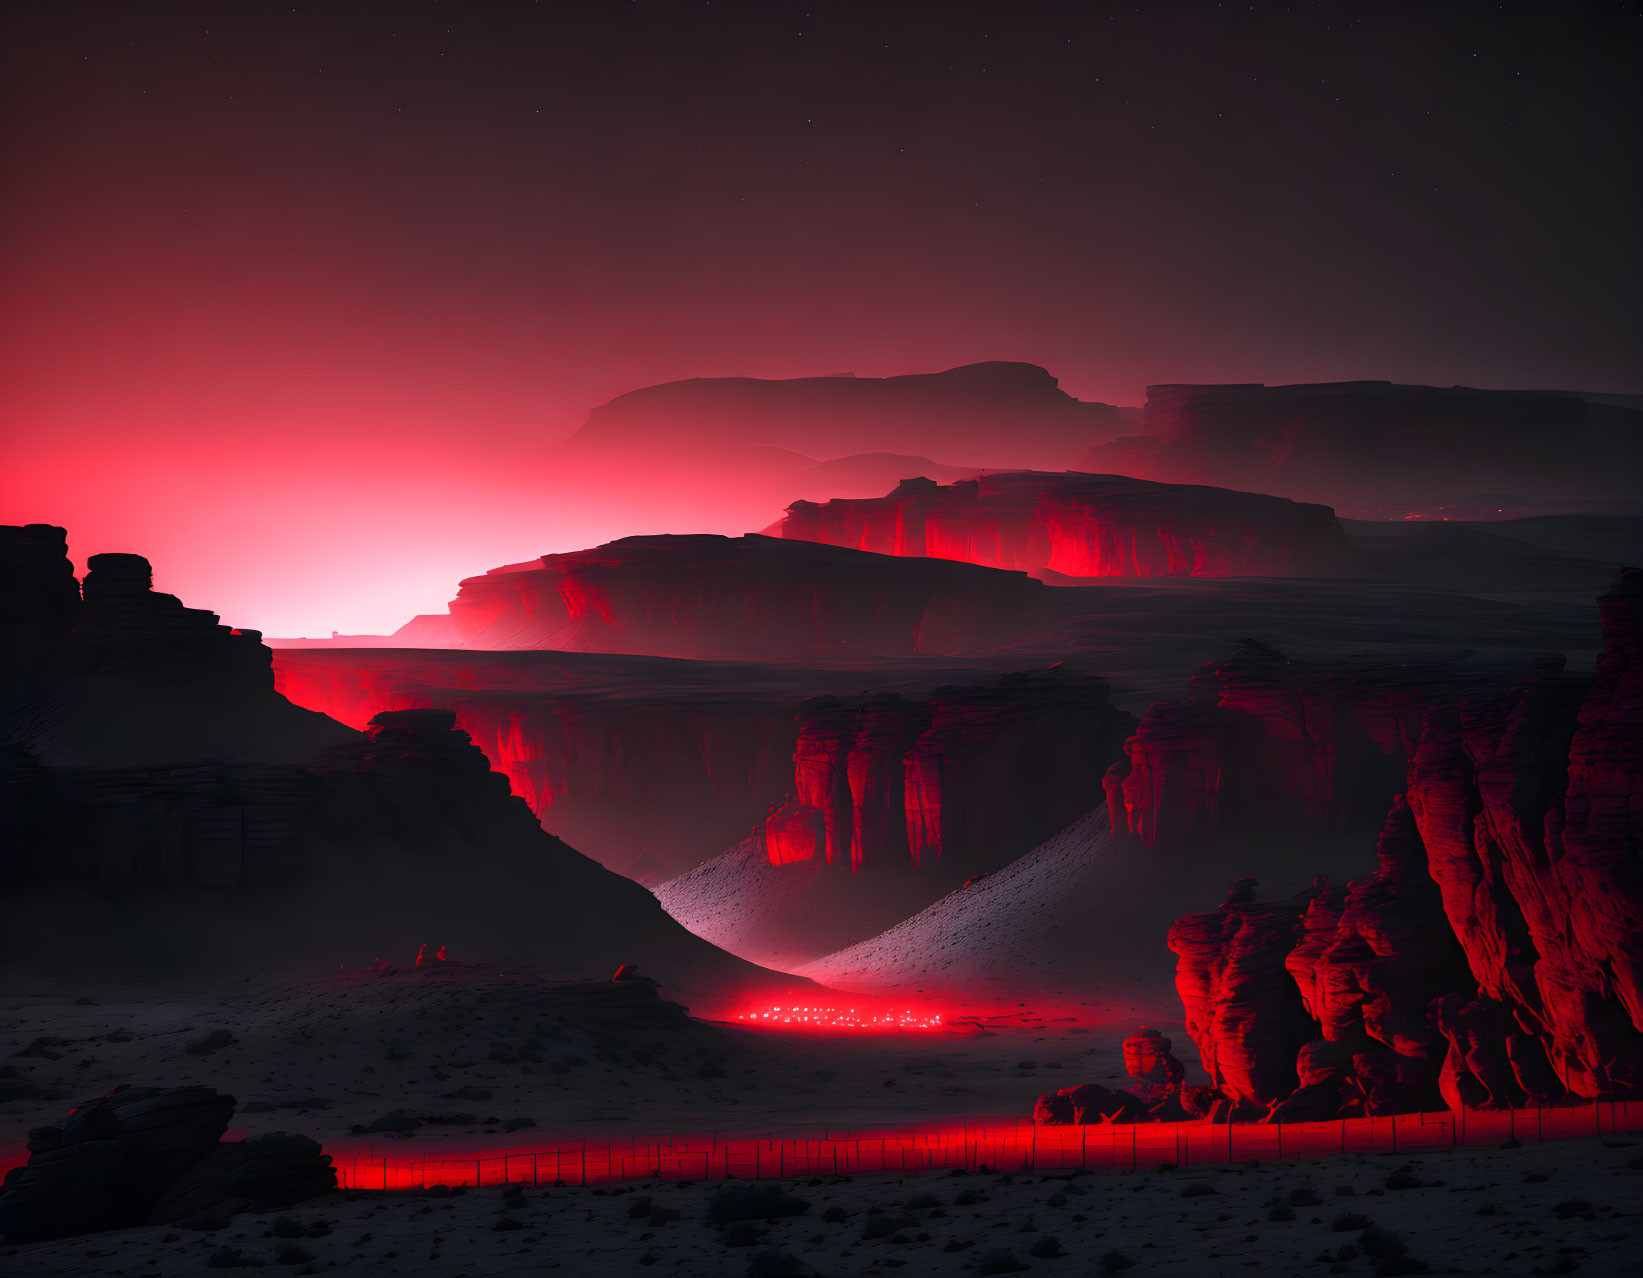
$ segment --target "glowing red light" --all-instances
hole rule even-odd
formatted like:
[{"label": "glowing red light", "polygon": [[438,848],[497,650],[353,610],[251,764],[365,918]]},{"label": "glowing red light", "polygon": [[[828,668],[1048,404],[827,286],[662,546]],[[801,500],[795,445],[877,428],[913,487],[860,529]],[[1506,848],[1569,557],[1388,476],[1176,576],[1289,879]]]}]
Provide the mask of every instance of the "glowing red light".
[{"label": "glowing red light", "polygon": [[778,1005],[765,1009],[752,1010],[738,1014],[737,1021],[747,1024],[767,1027],[856,1032],[925,1031],[945,1028],[942,1016],[909,1009],[868,1009],[815,1005]]}]

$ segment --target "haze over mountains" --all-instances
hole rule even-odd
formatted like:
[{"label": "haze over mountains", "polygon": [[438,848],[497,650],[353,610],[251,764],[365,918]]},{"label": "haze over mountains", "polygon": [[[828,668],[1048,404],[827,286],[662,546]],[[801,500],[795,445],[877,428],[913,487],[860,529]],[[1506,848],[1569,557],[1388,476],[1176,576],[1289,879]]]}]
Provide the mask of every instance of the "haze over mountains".
[{"label": "haze over mountains", "polygon": [[[695,380],[635,392],[593,411],[584,430],[555,452],[560,480],[610,494],[612,514],[666,522],[691,505],[740,534],[644,534],[492,568],[461,580],[446,611],[417,616],[391,635],[274,641],[272,684],[292,702],[471,772],[481,750],[490,787],[510,787],[508,855],[533,860],[520,820],[566,838],[605,870],[540,836],[601,900],[628,876],[655,887],[672,920],[644,892],[609,909],[651,920],[604,927],[586,957],[702,947],[678,923],[742,959],[873,989],[947,989],[990,964],[985,936],[1031,938],[1025,914],[1116,893],[1134,898],[1133,928],[1066,960],[1057,998],[1115,965],[1167,1016],[1165,914],[1214,904],[1217,867],[1295,887],[1303,866],[1364,873],[1429,709],[1489,697],[1551,663],[1589,664],[1600,648],[1595,598],[1643,548],[1643,506],[1629,490],[1640,412],[1612,398],[1385,386],[1156,388],[1143,417],[1069,398],[1041,368],[993,363],[903,379]],[[83,596],[53,604],[79,668],[14,722],[27,785],[42,767],[210,766],[236,812],[241,733],[274,750],[281,735],[253,717],[165,757],[107,757],[111,706],[158,725],[165,719],[125,635],[133,624],[162,670],[216,625],[147,590],[146,562],[118,554],[97,560]],[[705,964],[737,987],[780,979],[709,948],[664,960],[684,973]],[[248,695],[260,716],[283,704],[247,657],[257,692],[226,683],[211,713],[176,722],[215,725]],[[217,677],[218,651],[266,652],[250,632],[211,639],[186,679]],[[818,502],[790,490],[817,455],[832,455],[835,493]],[[314,718],[342,752],[366,750],[350,775],[389,759],[331,720]],[[1090,458],[1121,458],[1192,482],[1074,470]],[[1342,519],[1335,494],[1361,514],[1428,500],[1431,518]],[[294,745],[277,760],[290,776],[343,775]],[[1200,868],[1185,880],[1145,850],[1185,842]],[[1503,494],[1485,521],[1449,517],[1479,504],[1435,499],[1478,489]],[[933,454],[1005,467],[898,470]],[[734,521],[774,505],[788,513],[763,536]],[[1534,454],[1535,439],[1569,436],[1579,444],[1553,463]],[[1021,958],[1020,981],[1050,979],[1048,957]],[[1260,851],[1268,827],[1288,830],[1283,858]],[[314,839],[302,817],[278,839]],[[543,874],[508,863],[515,887]]]}]

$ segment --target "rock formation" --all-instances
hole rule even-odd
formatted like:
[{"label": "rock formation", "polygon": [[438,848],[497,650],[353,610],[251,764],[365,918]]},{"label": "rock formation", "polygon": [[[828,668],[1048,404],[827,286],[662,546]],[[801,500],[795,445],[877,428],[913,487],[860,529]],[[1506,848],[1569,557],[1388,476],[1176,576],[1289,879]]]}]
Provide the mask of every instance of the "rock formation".
[{"label": "rock formation", "polygon": [[720,452],[733,448],[779,450],[825,459],[887,451],[976,466],[1069,466],[1085,447],[1112,438],[1125,429],[1125,418],[1113,406],[1080,402],[1059,389],[1056,379],[1042,368],[1024,363],[986,362],[935,373],[879,378],[841,376],[778,380],[743,378],[698,378],[638,389],[590,411],[585,426],[566,446],[569,453],[620,451],[623,455]]},{"label": "rock formation", "polygon": [[237,1102],[202,1085],[166,1088],[120,1086],[107,1095],[75,1106],[61,1127],[40,1128],[30,1134],[28,1163],[8,1172],[0,1192],[0,1235],[17,1244],[135,1226],[225,1218],[238,1212],[279,1210],[335,1190],[337,1180],[329,1157],[309,1138],[279,1133],[248,1141],[222,1142]]},{"label": "rock formation", "polygon": [[1091,448],[1079,469],[1115,472],[1175,483],[1208,483],[1330,503],[1345,516],[1397,519],[1476,494],[1501,495],[1479,506],[1502,516],[1585,509],[1600,498],[1634,506],[1643,487],[1643,432],[1636,407],[1572,393],[1401,386],[1379,381],[1307,385],[1183,385],[1150,387],[1143,415],[1145,433]]},{"label": "rock formation", "polygon": [[987,684],[938,688],[925,703],[883,695],[851,701],[829,698],[807,703],[800,717],[793,797],[768,817],[762,831],[767,856],[774,865],[815,859],[854,872],[887,864],[926,866],[955,885],[974,873],[996,869],[1077,819],[1100,801],[1099,780],[1134,720],[1110,706],[1106,682],[1064,668],[1006,675]]},{"label": "rock formation", "polygon": [[626,538],[591,550],[551,555],[465,580],[450,607],[451,633],[458,646],[488,649],[548,648],[572,651],[640,653],[711,660],[849,658],[958,653],[1021,638],[1057,607],[1044,587],[1024,576],[939,561],[913,561],[754,535],[737,538],[699,535]]},{"label": "rock formation", "polygon": [[1068,1125],[1123,1124],[1144,1121],[1182,1121],[1191,1115],[1182,1105],[1184,1068],[1172,1054],[1170,1040],[1154,1029],[1145,1028],[1123,1041],[1125,1070],[1134,1082],[1125,1089],[1111,1089],[1092,1083],[1066,1088],[1037,1098],[1032,1119],[1038,1125]]},{"label": "rock formation", "polygon": [[1104,781],[1114,830],[1128,830],[1150,846],[1229,829],[1295,828],[1316,831],[1356,826],[1380,811],[1401,787],[1405,766],[1421,733],[1422,716],[1433,703],[1452,701],[1466,686],[1502,682],[1509,668],[1371,659],[1327,666],[1289,659],[1264,644],[1249,641],[1228,661],[1206,665],[1191,679],[1186,700],[1154,703]]},{"label": "rock formation", "polygon": [[376,713],[363,734],[290,703],[274,691],[269,651],[252,632],[239,632],[150,588],[148,562],[135,555],[94,555],[75,613],[33,583],[63,575],[41,566],[41,541],[63,554],[62,537],[15,530],[0,535],[0,551],[24,546],[18,571],[0,559],[0,598],[45,601],[33,623],[39,660],[0,707],[0,958],[12,964],[44,963],[53,968],[227,970],[372,956],[436,935],[463,952],[532,965],[561,976],[607,976],[620,962],[637,961],[676,989],[701,980],[728,993],[744,983],[786,991],[794,984],[732,958],[686,932],[639,885],[609,872],[549,835],[446,709],[417,708]]},{"label": "rock formation", "polygon": [[[901,756],[928,724],[928,698],[937,687],[989,677],[973,665],[919,661],[876,664],[870,676],[852,668],[779,664],[731,664],[619,655],[521,651],[497,653],[379,649],[359,652],[275,651],[276,687],[290,699],[360,729],[385,708],[446,707],[549,830],[607,867],[649,883],[680,874],[740,841],[793,793],[801,705],[817,697],[858,692],[870,678],[874,707],[861,711],[860,748],[846,764],[850,786],[862,789],[857,812],[894,828],[863,830],[852,846],[905,838],[901,804]],[[838,808],[849,820],[851,804]]]},{"label": "rock formation", "polygon": [[985,475],[943,486],[926,479],[906,479],[885,498],[794,503],[778,528],[782,536],[893,555],[944,558],[1047,577],[1304,576],[1341,573],[1349,561],[1346,537],[1330,509],[1254,493],[1196,486],[1161,484],[1114,475],[1028,472]]},{"label": "rock formation", "polygon": [[1632,570],[1600,601],[1605,648],[1592,681],[1544,669],[1501,696],[1435,702],[1428,710],[1407,766],[1407,796],[1396,799],[1381,834],[1378,872],[1337,892],[1321,881],[1305,898],[1270,904],[1233,899],[1218,912],[1180,919],[1170,936],[1190,1032],[1218,1089],[1230,1099],[1287,1120],[1430,1109],[1439,1095],[1453,1107],[1551,1103],[1564,1098],[1635,1096],[1643,1086],[1643,1011],[1636,998],[1643,972],[1643,876],[1638,859],[1643,794],[1643,572]]},{"label": "rock formation", "polygon": [[1184,917],[1169,931],[1168,946],[1179,956],[1177,986],[1185,1012],[1186,1025],[1214,1086],[1237,1107],[1266,1106],[1296,1089],[1295,1058],[1300,1049],[1315,1033],[1284,963],[1295,945],[1302,915],[1325,886],[1321,882],[1301,897],[1270,903],[1228,901],[1218,911]]}]

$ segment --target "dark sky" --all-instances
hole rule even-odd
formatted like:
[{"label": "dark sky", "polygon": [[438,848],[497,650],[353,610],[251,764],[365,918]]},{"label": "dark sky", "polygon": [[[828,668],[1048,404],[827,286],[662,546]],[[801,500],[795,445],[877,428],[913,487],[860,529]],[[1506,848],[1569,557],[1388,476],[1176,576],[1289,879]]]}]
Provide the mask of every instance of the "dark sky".
[{"label": "dark sky", "polygon": [[[632,387],[692,375],[889,374],[1002,357],[1043,363],[1080,397],[1135,404],[1150,381],[1378,378],[1429,382],[1643,391],[1643,279],[1639,251],[1643,22],[1633,4],[1132,4],[436,3],[12,3],[1,28],[0,429],[11,457],[0,516],[69,522],[96,549],[145,549],[214,608],[277,599],[267,629],[334,616],[364,559],[320,582],[319,553],[379,533],[374,560],[403,547],[407,512],[429,503],[482,522],[485,484],[577,425],[588,407]],[[461,570],[558,547],[519,529],[440,546]],[[242,573],[310,571],[314,609],[295,606],[295,588],[234,593],[232,545]],[[403,581],[366,611],[403,612]]]}]

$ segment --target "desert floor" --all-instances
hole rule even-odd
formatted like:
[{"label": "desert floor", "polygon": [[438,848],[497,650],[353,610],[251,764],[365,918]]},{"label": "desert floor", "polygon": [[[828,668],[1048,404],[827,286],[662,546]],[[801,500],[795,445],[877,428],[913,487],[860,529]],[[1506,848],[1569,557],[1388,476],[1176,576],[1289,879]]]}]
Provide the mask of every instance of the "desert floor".
[{"label": "desert floor", "polygon": [[[276,1272],[484,1276],[556,1271],[580,1275],[679,1274],[953,1275],[1022,1272],[1069,1276],[1121,1272],[1136,1275],[1457,1273],[1625,1275],[1637,1273],[1643,1234],[1643,1142],[1611,1136],[1407,1155],[1356,1156],[1108,1174],[900,1174],[760,1183],[808,1203],[800,1215],[725,1229],[707,1221],[708,1206],[725,1184],[659,1182],[622,1189],[471,1190],[450,1195],[345,1191],[282,1216],[242,1216],[217,1229],[146,1228],[0,1251],[0,1266],[9,1275],[175,1275],[234,1265],[264,1265]],[[1388,1189],[1387,1182],[1400,1172],[1421,1187]]]}]

